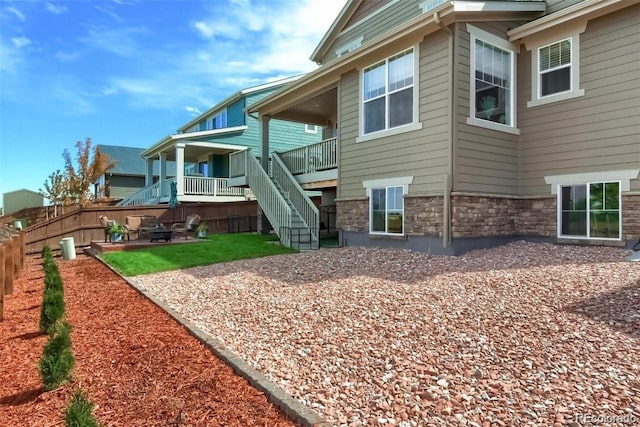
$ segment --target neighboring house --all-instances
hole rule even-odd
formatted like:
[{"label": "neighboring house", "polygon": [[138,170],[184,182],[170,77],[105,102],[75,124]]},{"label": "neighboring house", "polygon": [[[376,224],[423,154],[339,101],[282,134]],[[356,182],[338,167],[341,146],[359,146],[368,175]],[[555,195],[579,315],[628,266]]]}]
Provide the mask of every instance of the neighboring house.
[{"label": "neighboring house", "polygon": [[[456,254],[517,239],[621,245],[637,241],[640,236],[640,54],[640,5],[638,0],[456,1],[434,0],[349,0],[310,58],[322,66],[250,108],[268,130],[270,119],[304,121],[321,126],[331,145],[291,157],[287,152],[279,156],[300,185],[323,190],[323,203],[336,205],[336,220],[346,244],[405,248],[434,253]],[[275,229],[287,229],[286,208],[271,208],[273,197],[256,197]],[[320,158],[324,168],[301,169],[296,162],[303,155],[307,166]],[[265,148],[271,145],[272,131],[262,136]],[[316,224],[311,213],[306,221],[313,228]],[[232,170],[232,177],[245,172]]]},{"label": "neighboring house", "polygon": [[21,210],[26,208],[43,207],[44,205],[44,199],[43,195],[37,192],[25,189],[21,189],[19,190],[3,193],[3,215],[10,215]]},{"label": "neighboring house", "polygon": [[[300,78],[297,76],[241,90],[211,108],[190,122],[181,127],[176,134],[169,135],[141,153],[147,164],[147,177],[145,189],[121,203],[125,205],[168,202],[170,197],[170,183],[174,179],[168,179],[168,173],[164,165],[171,161],[175,162],[176,197],[179,202],[226,202],[246,199],[246,192],[241,188],[228,186],[230,154],[238,151],[251,150],[254,155],[261,156],[260,130],[258,120],[247,112],[248,106]],[[275,120],[269,153],[276,150],[284,151],[320,141],[322,130],[304,124]],[[159,181],[155,184],[151,179],[151,166],[154,161],[160,164]]]},{"label": "neighboring house", "polygon": [[[140,148],[106,145],[96,145],[100,152],[109,156],[110,160],[116,163],[115,167],[104,173],[94,185],[94,193],[97,198],[105,197],[117,199],[123,199],[130,196],[145,186],[147,163],[141,155],[144,149]],[[167,162],[167,166],[166,177],[175,177],[175,162]],[[153,164],[152,176],[154,181],[157,181],[159,174],[159,161]]]}]

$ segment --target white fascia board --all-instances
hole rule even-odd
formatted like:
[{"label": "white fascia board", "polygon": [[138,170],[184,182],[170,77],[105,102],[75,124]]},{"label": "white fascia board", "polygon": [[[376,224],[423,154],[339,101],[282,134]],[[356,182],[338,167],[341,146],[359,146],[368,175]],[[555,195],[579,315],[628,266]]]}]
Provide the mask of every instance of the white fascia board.
[{"label": "white fascia board", "polygon": [[585,17],[591,19],[602,14],[639,3],[640,0],[585,0],[520,26],[513,29],[507,32],[510,41],[518,40],[537,33],[557,26],[578,18]]},{"label": "white fascia board", "polygon": [[247,130],[248,126],[240,126],[235,127],[195,132],[189,132],[170,135],[164,138],[146,150],[141,153],[141,156],[146,159],[153,157],[173,146],[176,141],[180,141],[186,139],[196,138],[206,136],[230,134]]},{"label": "white fascia board", "polygon": [[197,147],[213,148],[217,149],[235,151],[243,151],[249,148],[249,147],[241,145],[226,144],[222,143],[202,141],[191,141],[185,143],[186,146]]},{"label": "white fascia board", "polygon": [[186,124],[182,126],[177,130],[180,132],[184,132],[191,127],[195,125],[205,118],[213,113],[220,111],[225,108],[232,103],[240,99],[242,95],[242,91],[238,91],[221,102],[215,105],[204,112],[191,121]]},{"label": "white fascia board", "polygon": [[360,4],[362,0],[348,0],[343,7],[334,21],[321,40],[317,46],[314,50],[309,59],[314,62],[319,63],[316,59],[320,57],[329,48],[326,45],[328,41],[337,31],[337,26],[342,23],[346,15],[350,10],[355,11],[354,3]]},{"label": "white fascia board", "polygon": [[248,126],[240,126],[209,130],[194,132],[189,132],[171,135],[170,136],[171,140],[178,140],[196,138],[204,136],[215,136],[244,131],[248,129]]},{"label": "white fascia board", "polygon": [[523,1],[463,1],[453,0],[454,12],[545,12],[546,8],[546,3],[542,1],[527,2]]},{"label": "white fascia board", "polygon": [[257,86],[244,89],[239,92],[242,94],[248,94],[275,87],[293,82],[303,77],[306,74],[298,74],[300,75],[293,76],[288,78],[276,80],[268,83]]}]

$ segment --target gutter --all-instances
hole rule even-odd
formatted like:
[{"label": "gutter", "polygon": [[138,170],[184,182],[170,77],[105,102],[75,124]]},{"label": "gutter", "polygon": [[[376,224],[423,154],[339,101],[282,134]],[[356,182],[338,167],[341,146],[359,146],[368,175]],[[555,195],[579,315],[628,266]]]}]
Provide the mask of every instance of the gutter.
[{"label": "gutter", "polygon": [[448,33],[448,44],[450,67],[448,75],[449,80],[448,91],[448,104],[450,120],[450,125],[448,131],[448,153],[447,157],[448,163],[447,173],[443,177],[443,206],[442,229],[443,247],[446,248],[451,244],[451,230],[452,226],[451,221],[451,196],[453,173],[453,159],[454,151],[453,147],[454,141],[456,117],[455,116],[455,108],[456,104],[454,96],[455,94],[455,51],[454,34],[449,27],[441,21],[437,10],[433,16],[434,22],[444,31]]}]

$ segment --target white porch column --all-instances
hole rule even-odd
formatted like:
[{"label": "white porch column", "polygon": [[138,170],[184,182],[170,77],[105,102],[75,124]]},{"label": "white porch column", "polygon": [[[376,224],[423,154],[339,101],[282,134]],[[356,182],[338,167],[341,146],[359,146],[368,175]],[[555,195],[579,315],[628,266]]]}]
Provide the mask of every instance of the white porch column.
[{"label": "white porch column", "polygon": [[165,186],[166,175],[167,167],[167,157],[166,153],[162,152],[159,156],[159,177],[160,197],[164,196],[167,192]]},{"label": "white porch column", "polygon": [[269,167],[269,123],[272,117],[268,116],[260,116],[260,125],[261,147],[261,165],[268,175]]},{"label": "white porch column", "polygon": [[177,195],[179,199],[181,195],[184,196],[184,155],[185,143],[176,143],[176,173],[177,191]]},{"label": "white porch column", "polygon": [[154,159],[152,158],[147,158],[146,161],[145,185],[145,187],[153,184],[153,163]]}]

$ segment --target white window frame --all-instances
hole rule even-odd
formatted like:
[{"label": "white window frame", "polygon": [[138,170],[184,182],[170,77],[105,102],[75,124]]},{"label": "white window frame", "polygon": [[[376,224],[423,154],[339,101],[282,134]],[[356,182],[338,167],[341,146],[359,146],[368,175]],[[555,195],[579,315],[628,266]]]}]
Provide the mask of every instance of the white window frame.
[{"label": "white window frame", "polygon": [[[419,60],[420,52],[419,45],[416,45],[400,51],[379,61],[377,61],[361,69],[359,81],[359,135],[356,139],[357,143],[399,134],[411,131],[422,129],[422,123],[418,121],[419,115]],[[413,70],[413,109],[412,121],[409,123],[390,128],[388,126],[389,110],[388,105],[389,101],[388,80],[388,60],[409,51],[413,52],[414,67]],[[364,90],[365,92],[364,84],[365,70],[385,61],[385,128],[374,132],[365,133],[364,106]]]},{"label": "white window frame", "polygon": [[[379,179],[367,180],[363,181],[363,187],[365,188],[368,199],[368,204],[369,234],[375,235],[396,236],[405,236],[405,221],[406,217],[405,212],[404,198],[408,193],[408,187],[413,181],[413,176],[407,176],[405,177],[400,177]],[[395,187],[402,187],[402,233],[394,233],[375,231],[372,230],[373,221],[372,219],[373,213],[372,194],[372,190],[378,190],[385,189],[385,199],[388,189]],[[388,225],[386,220],[387,208],[385,204],[385,230],[387,230]]]},{"label": "white window frame", "polygon": [[[517,77],[516,60],[516,54],[520,52],[518,46],[493,34],[472,25],[466,24],[467,31],[470,35],[470,56],[469,60],[470,64],[469,75],[470,84],[469,103],[469,116],[466,124],[514,134],[520,134],[517,124],[517,113],[516,108],[517,104],[516,81]],[[511,78],[509,91],[510,115],[510,125],[503,124],[487,120],[476,118],[476,101],[475,97],[476,91],[475,71],[476,67],[475,55],[476,43],[476,39],[494,46],[510,53],[510,68]]]},{"label": "white window frame", "polygon": [[[602,181],[598,180],[583,183],[557,184],[557,237],[564,239],[587,240],[616,241],[621,241],[623,236],[622,225],[622,217],[623,213],[622,206],[622,182],[618,180]],[[590,236],[591,221],[590,194],[590,185],[593,184],[601,184],[618,183],[618,225],[619,235],[617,238],[600,237],[594,237]],[[586,186],[586,236],[576,235],[562,235],[562,187],[574,187],[576,186]]]},{"label": "white window frame", "polygon": [[[580,22],[567,27],[563,26],[563,33],[541,36],[525,41],[527,50],[531,50],[531,100],[526,103],[528,108],[580,97],[585,95],[585,90],[580,88],[580,34],[584,32],[586,28],[586,22]],[[571,55],[570,90],[545,96],[541,96],[540,73],[539,59],[540,49],[564,40],[570,40],[571,46]]]},{"label": "white window frame", "polygon": [[312,134],[317,134],[319,130],[319,126],[317,125],[313,125],[305,124],[305,133]]},{"label": "white window frame", "polygon": [[[635,180],[640,178],[640,169],[627,169],[623,170],[615,170],[556,175],[544,176],[545,183],[550,185],[551,190],[551,194],[557,194],[557,220],[556,225],[558,238],[568,238],[561,234],[561,196],[560,187],[567,186],[582,185],[586,185],[590,183],[615,182],[620,182],[620,221],[622,221],[623,212],[622,209],[622,193],[630,191],[631,185],[631,180]],[[606,240],[622,240],[623,232],[621,222],[620,227],[620,239],[603,239]],[[588,239],[584,237],[570,237],[575,238]],[[595,240],[604,238],[591,238]]]},{"label": "white window frame", "polygon": [[[214,115],[209,117],[206,121],[206,130],[212,130],[223,129],[227,127],[228,127],[228,122],[227,109],[225,109],[218,112],[218,113]],[[215,121],[218,117],[222,117],[224,114],[224,126],[218,128],[214,127]]]}]

